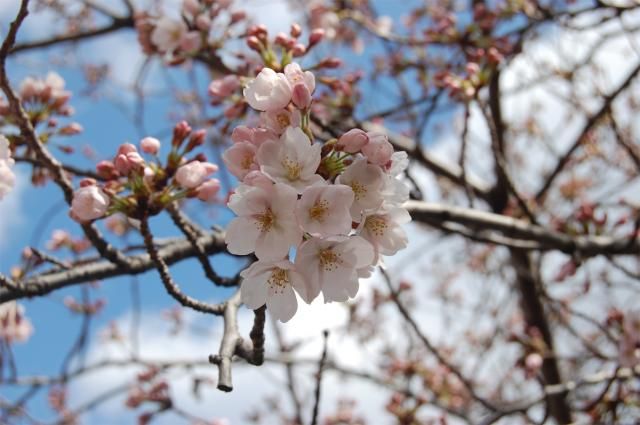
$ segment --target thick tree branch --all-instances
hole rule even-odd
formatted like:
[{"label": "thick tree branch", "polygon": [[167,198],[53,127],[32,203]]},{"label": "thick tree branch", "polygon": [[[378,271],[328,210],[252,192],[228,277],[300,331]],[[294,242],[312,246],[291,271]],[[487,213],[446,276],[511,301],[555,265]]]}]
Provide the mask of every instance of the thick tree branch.
[{"label": "thick tree branch", "polygon": [[572,236],[521,220],[510,217],[483,211],[435,203],[415,201],[408,201],[405,205],[415,221],[423,222],[431,225],[448,224],[458,225],[472,234],[476,234],[485,241],[500,244],[500,237],[506,237],[526,243],[523,247],[534,250],[557,250],[571,254],[579,254],[585,257],[600,255],[619,254],[640,254],[640,243],[636,241],[629,245],[629,238],[616,238],[604,236],[587,235],[583,236]]},{"label": "thick tree branch", "polygon": [[[127,262],[131,265],[125,268],[108,261],[98,260],[70,267],[68,270],[56,270],[43,273],[32,277],[20,283],[18,290],[11,290],[7,288],[0,288],[0,303],[21,298],[43,295],[64,287],[121,276],[136,275],[153,269],[155,266],[148,253],[127,256]],[[158,255],[168,266],[180,261],[195,257],[196,253],[192,244],[187,239],[178,239],[164,245],[158,249]],[[225,252],[226,246],[224,240],[224,236],[217,232],[199,236],[198,241],[207,255]]]}]

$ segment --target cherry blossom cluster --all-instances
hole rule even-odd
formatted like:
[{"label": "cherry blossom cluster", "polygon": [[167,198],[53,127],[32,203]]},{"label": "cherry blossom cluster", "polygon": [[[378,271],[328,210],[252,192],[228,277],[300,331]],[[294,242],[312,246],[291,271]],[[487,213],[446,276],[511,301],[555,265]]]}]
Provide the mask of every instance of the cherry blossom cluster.
[{"label": "cherry blossom cluster", "polygon": [[[44,79],[29,77],[25,78],[21,83],[17,93],[23,106],[33,115],[38,114],[39,121],[54,115],[65,116],[73,115],[74,109],[67,103],[71,97],[71,92],[65,90],[65,81],[61,76],[54,72],[49,72]],[[0,102],[0,115],[6,116],[10,113],[8,104],[5,99]]]},{"label": "cherry blossom cluster", "polygon": [[[138,39],[145,53],[162,55],[168,63],[176,65],[183,62],[187,59],[199,56],[206,61],[211,52],[227,38],[235,26],[246,20],[246,14],[243,10],[233,11],[229,9],[233,2],[229,0],[183,0],[180,17],[171,17],[164,15],[155,17],[145,12],[138,13],[135,18],[135,23],[138,34]],[[225,32],[216,32],[215,28],[226,28]]]},{"label": "cherry blossom cluster", "polygon": [[15,175],[12,169],[14,162],[13,158],[11,156],[10,144],[8,139],[4,135],[0,135],[0,200],[10,192],[15,184]]},{"label": "cherry blossom cluster", "polygon": [[[94,179],[83,179],[74,194],[70,211],[71,217],[80,222],[86,222],[119,212],[131,218],[139,219],[144,215],[156,215],[172,202],[186,198],[197,198],[201,201],[211,203],[216,201],[221,182],[209,177],[218,170],[217,165],[208,162],[202,153],[186,158],[197,147],[204,143],[206,135],[204,130],[193,131],[186,122],[182,121],[175,126],[170,151],[165,164],[162,163],[158,155],[161,147],[161,141],[152,137],[146,137],[140,141],[140,152],[135,145],[129,143],[121,144],[113,160],[103,160],[96,165],[97,173],[102,179],[100,183]],[[146,161],[142,154],[152,158]]]},{"label": "cherry blossom cluster", "polygon": [[266,67],[244,87],[245,102],[260,112],[260,125],[254,128],[239,126],[232,133],[233,144],[222,156],[229,171],[242,182],[230,197],[228,206],[238,217],[232,220],[227,228],[226,239],[229,252],[240,255],[255,254],[258,260],[241,273],[243,280],[241,288],[242,301],[251,308],[256,309],[266,304],[272,315],[284,323],[297,311],[296,291],[305,302],[310,303],[322,292],[325,302],[348,300],[357,294],[360,277],[368,277],[383,255],[393,255],[407,245],[407,237],[401,226],[411,220],[402,204],[408,199],[409,189],[399,178],[408,164],[406,152],[396,152],[384,134],[355,129],[323,144],[316,142],[309,124],[311,97],[315,89],[315,76],[309,71],[303,71],[297,63],[290,63],[280,73]]},{"label": "cherry blossom cluster", "polygon": [[[39,136],[44,144],[54,135],[63,136],[71,136],[80,133],[83,129],[79,124],[74,122],[60,127],[57,118],[70,116],[74,113],[74,109],[69,103],[72,93],[65,89],[65,80],[55,72],[49,72],[45,78],[26,77],[20,84],[17,95],[31,122],[34,127],[42,123],[46,124],[46,128]],[[15,123],[8,103],[5,99],[0,99],[0,125],[7,125],[11,126]]]}]

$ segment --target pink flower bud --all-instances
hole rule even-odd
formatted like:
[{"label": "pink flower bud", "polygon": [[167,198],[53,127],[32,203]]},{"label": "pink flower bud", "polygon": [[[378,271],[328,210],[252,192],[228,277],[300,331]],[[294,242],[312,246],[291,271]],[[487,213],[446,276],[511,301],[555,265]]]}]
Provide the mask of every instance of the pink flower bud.
[{"label": "pink flower bud", "polygon": [[175,146],[179,146],[190,133],[191,133],[192,129],[186,121],[178,122],[174,128],[172,144]]},{"label": "pink flower bud", "polygon": [[230,25],[241,21],[245,19],[246,17],[246,12],[242,11],[236,11],[232,13],[230,17]]},{"label": "pink flower bud", "polygon": [[305,46],[304,45],[300,43],[296,43],[293,47],[292,51],[292,55],[295,57],[299,57],[304,55],[305,54],[307,50]]},{"label": "pink flower bud", "polygon": [[216,179],[211,179],[206,181],[199,186],[198,185],[196,197],[204,202],[211,203],[215,202],[218,193],[221,187],[220,181]]},{"label": "pink flower bud", "polygon": [[366,156],[369,162],[378,165],[383,166],[389,162],[394,151],[393,147],[384,134],[376,132],[368,132],[367,134],[369,141],[361,148],[361,152]]},{"label": "pink flower bud", "polygon": [[295,38],[297,38],[301,35],[302,31],[302,29],[300,25],[296,23],[293,23],[291,26],[290,31],[290,35]]},{"label": "pink flower bud", "polygon": [[114,163],[112,161],[104,160],[99,162],[96,166],[96,170],[99,176],[103,178],[108,180],[116,178],[120,175],[119,174],[115,167]]},{"label": "pink flower bud", "polygon": [[360,129],[355,128],[350,130],[339,138],[337,145],[339,148],[345,152],[352,153],[356,153],[360,151],[369,141],[369,136],[368,138],[367,133]]},{"label": "pink flower bud", "polygon": [[156,155],[160,148],[161,144],[159,140],[155,138],[151,137],[144,137],[140,142],[140,146],[142,151],[148,154]]},{"label": "pink flower bud", "polygon": [[247,44],[249,48],[255,51],[260,52],[262,49],[262,44],[259,39],[255,36],[251,36],[247,38]]},{"label": "pink flower bud", "polygon": [[313,30],[309,36],[309,48],[313,47],[323,39],[325,35],[325,31],[321,28],[318,28]]},{"label": "pink flower bud", "polygon": [[292,101],[297,107],[301,109],[305,109],[309,107],[311,103],[311,94],[306,84],[301,82],[302,83],[295,84],[292,91]]},{"label": "pink flower bud", "polygon": [[285,47],[287,44],[289,40],[289,39],[288,35],[282,32],[281,32],[277,34],[274,40],[275,45],[279,45]]},{"label": "pink flower bud", "polygon": [[188,152],[201,145],[204,144],[206,137],[206,130],[202,129],[201,129],[192,133],[186,150]]},{"label": "pink flower bud", "polygon": [[74,192],[74,193],[71,205],[70,214],[73,219],[80,222],[87,222],[101,217],[105,215],[110,204],[110,200],[107,194],[102,191],[97,185],[88,185],[81,188]]},{"label": "pink flower bud", "polygon": [[132,152],[137,152],[137,148],[132,144],[128,143],[124,143],[119,146],[117,153],[117,155],[125,155]]},{"label": "pink flower bud", "polygon": [[71,135],[75,135],[80,133],[84,130],[83,129],[81,125],[77,123],[72,123],[60,129],[59,134],[68,136]]},{"label": "pink flower bud", "polygon": [[144,160],[137,151],[129,152],[125,154],[118,154],[115,159],[114,162],[115,167],[118,172],[123,175],[128,175],[131,171],[140,167],[144,165]]},{"label": "pink flower bud", "polygon": [[240,87],[240,82],[239,78],[235,75],[228,75],[221,79],[215,80],[211,82],[208,88],[208,92],[211,96],[220,97],[228,97]]},{"label": "pink flower bud", "polygon": [[321,63],[317,66],[319,67],[332,69],[340,67],[342,65],[342,61],[338,58],[334,57],[329,57],[331,58],[327,58],[320,62]]},{"label": "pink flower bud", "polygon": [[176,182],[182,187],[188,189],[194,189],[201,185],[210,174],[218,170],[218,168],[215,164],[205,163],[198,161],[193,161],[179,167],[175,175]]},{"label": "pink flower bud", "polygon": [[195,21],[195,24],[198,29],[202,31],[208,32],[210,28],[211,24],[211,20],[207,15],[203,14],[199,15],[198,15]]}]

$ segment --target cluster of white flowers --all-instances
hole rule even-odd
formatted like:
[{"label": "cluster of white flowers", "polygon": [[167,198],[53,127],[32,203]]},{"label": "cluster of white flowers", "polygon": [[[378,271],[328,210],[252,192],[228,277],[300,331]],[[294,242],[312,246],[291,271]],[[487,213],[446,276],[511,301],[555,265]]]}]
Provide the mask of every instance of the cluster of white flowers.
[{"label": "cluster of white flowers", "polygon": [[7,195],[15,185],[15,176],[12,169],[14,161],[11,157],[11,154],[9,140],[4,136],[0,134],[0,199]]},{"label": "cluster of white flowers", "polygon": [[407,245],[407,236],[401,226],[411,220],[402,205],[409,197],[409,189],[399,178],[409,162],[405,152],[396,152],[383,134],[354,129],[323,145],[310,139],[311,129],[300,124],[308,121],[310,98],[315,88],[315,78],[310,71],[303,72],[297,64],[289,64],[281,74],[267,68],[245,86],[245,100],[262,114],[259,128],[237,127],[232,134],[233,144],[223,155],[226,166],[241,182],[229,200],[228,206],[238,217],[232,220],[227,229],[226,240],[230,253],[242,255],[254,253],[258,260],[240,274],[243,278],[241,289],[242,300],[249,308],[256,309],[265,304],[273,316],[286,323],[297,311],[296,291],[308,304],[322,292],[325,302],[344,301],[355,296],[358,290],[360,277],[367,277],[381,260],[381,255],[392,255]]}]

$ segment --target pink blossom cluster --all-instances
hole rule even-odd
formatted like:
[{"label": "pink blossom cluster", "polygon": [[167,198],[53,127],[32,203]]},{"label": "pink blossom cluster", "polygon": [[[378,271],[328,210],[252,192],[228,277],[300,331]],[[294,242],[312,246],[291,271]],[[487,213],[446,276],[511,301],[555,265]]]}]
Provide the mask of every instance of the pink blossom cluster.
[{"label": "pink blossom cluster", "polygon": [[[246,19],[246,13],[242,11],[230,11],[231,0],[183,0],[180,17],[170,17],[165,15],[157,17],[153,17],[144,12],[137,14],[135,23],[138,34],[138,39],[145,53],[162,55],[166,61],[172,64],[178,64],[191,57],[196,57],[201,53],[206,55],[209,47],[220,44],[214,32],[216,28],[226,27],[230,28]],[[228,34],[226,31],[217,37],[225,38]],[[221,23],[216,25],[216,20]]]},{"label": "pink blossom cluster", "polygon": [[297,311],[296,291],[305,302],[310,303],[322,292],[325,302],[348,300],[357,294],[360,277],[368,277],[383,255],[393,255],[407,245],[407,235],[401,226],[411,220],[402,205],[408,198],[409,189],[400,178],[408,163],[406,152],[396,152],[384,134],[354,129],[324,144],[316,142],[309,124],[311,96],[315,89],[315,76],[294,63],[286,66],[282,74],[266,67],[244,87],[244,95],[248,104],[260,112],[260,126],[255,128],[239,126],[232,133],[233,145],[222,155],[226,166],[241,182],[229,200],[228,206],[238,217],[232,220],[227,228],[226,239],[229,252],[240,255],[255,254],[258,260],[240,274],[243,278],[241,292],[243,302],[254,310],[266,304],[272,315],[283,322],[288,321]]},{"label": "pink blossom cluster", "polygon": [[33,328],[30,321],[24,316],[24,306],[17,304],[14,300],[0,305],[0,339],[4,339],[7,343],[18,342],[23,342],[27,340],[33,332]]},{"label": "pink blossom cluster", "polygon": [[[68,103],[72,93],[65,89],[65,81],[61,76],[54,72],[49,72],[44,79],[29,77],[25,78],[21,83],[17,93],[25,109],[38,112],[43,116],[57,115],[64,116],[69,116],[73,114],[74,110]],[[6,116],[10,114],[8,103],[4,100],[0,100],[0,116]]]},{"label": "pink blossom cluster", "polygon": [[[193,131],[186,122],[182,121],[175,126],[171,146],[171,150],[164,165],[158,157],[162,142],[152,137],[145,137],[140,142],[140,152],[135,145],[129,143],[121,144],[113,160],[103,160],[96,165],[97,173],[102,179],[101,183],[93,179],[83,179],[73,196],[70,213],[71,217],[80,222],[87,222],[118,212],[135,219],[139,219],[144,215],[156,215],[170,203],[185,198],[197,198],[201,201],[211,203],[216,201],[221,182],[209,177],[218,170],[218,166],[207,161],[203,153],[187,158],[194,149],[204,143],[206,135],[204,130]],[[146,161],[142,154],[152,158]]]},{"label": "pink blossom cluster", "polygon": [[11,191],[15,184],[15,175],[12,169],[14,162],[11,156],[10,144],[8,139],[4,135],[0,135],[0,200]]}]

